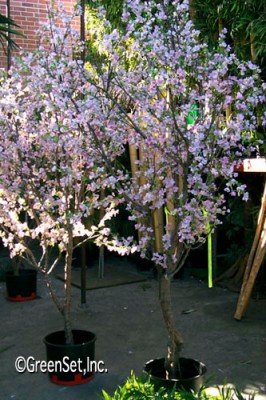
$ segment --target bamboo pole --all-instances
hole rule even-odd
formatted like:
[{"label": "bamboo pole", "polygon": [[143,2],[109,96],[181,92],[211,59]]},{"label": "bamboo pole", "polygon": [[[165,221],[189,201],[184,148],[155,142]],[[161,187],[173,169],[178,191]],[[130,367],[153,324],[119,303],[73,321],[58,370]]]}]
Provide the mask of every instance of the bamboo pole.
[{"label": "bamboo pole", "polygon": [[136,146],[133,144],[129,144],[129,149],[130,163],[132,176],[135,180],[137,185],[139,186],[139,180],[137,176],[138,168],[136,162],[138,159],[138,154]]},{"label": "bamboo pole", "polygon": [[[129,151],[130,165],[132,176],[134,180],[135,189],[138,190],[139,190],[141,184],[140,181],[142,182],[142,185],[144,181],[143,177],[141,180],[138,176],[139,169],[136,163],[139,159],[139,153],[141,152],[138,152],[136,146],[133,144],[129,144]],[[140,241],[142,237],[142,233],[138,230],[138,239],[140,243]],[[140,218],[139,221],[141,224],[141,226],[145,222],[143,218]]]},{"label": "bamboo pole", "polygon": [[[175,231],[176,225],[176,219],[171,213],[174,209],[174,198],[172,198],[168,200],[166,204],[167,209],[165,213],[166,213],[167,232],[171,237],[174,231]],[[172,173],[170,169],[170,167],[168,173],[168,178],[172,178]]]},{"label": "bamboo pole", "polygon": [[[144,176],[145,171],[142,166],[142,170],[140,175],[139,182],[140,186],[144,186],[146,183],[147,182],[146,179],[145,174]],[[141,164],[142,164],[142,163],[144,159],[144,154],[143,147],[141,144],[139,147],[139,160]]]},{"label": "bamboo pole", "polygon": [[227,106],[226,111],[226,122],[228,125],[229,120],[230,121],[232,113],[232,108],[231,104]]},{"label": "bamboo pole", "polygon": [[219,34],[222,32],[223,28],[222,20],[219,16],[218,19],[218,28]]},{"label": "bamboo pole", "polygon": [[189,11],[190,19],[194,22],[195,22],[197,13],[194,3],[194,0],[190,0],[189,3]]},{"label": "bamboo pole", "polygon": [[[163,243],[162,239],[164,234],[164,228],[165,222],[164,215],[164,211],[163,207],[154,210],[153,217],[154,232],[155,238],[155,251],[159,253],[163,253]],[[155,152],[154,157],[154,161],[155,175],[156,173],[158,168],[157,167],[157,162],[160,158],[160,154]],[[158,178],[155,178],[155,185],[160,186],[161,184]]]},{"label": "bamboo pole", "polygon": [[[173,239],[172,236],[174,233],[176,229],[176,218],[171,213],[174,209],[175,205],[174,198],[172,198],[167,201],[166,206],[167,209],[166,212],[167,233],[170,235],[171,239]],[[167,103],[167,108],[168,110],[171,106],[172,98],[170,89],[167,89],[166,95]],[[193,4],[193,0],[191,0],[189,4],[190,19],[191,17],[192,21],[194,16],[195,10]],[[179,190],[179,195],[180,193],[180,189],[182,192],[183,188],[183,180],[181,176],[178,176]],[[170,166],[167,174],[169,179],[173,177],[173,176]],[[168,137],[169,133],[167,133]]]},{"label": "bamboo pole", "polygon": [[167,233],[171,236],[175,230],[176,225],[176,221],[175,217],[170,213],[172,212],[174,208],[174,204],[172,200],[168,200],[166,204],[167,209],[166,212],[167,231]]},{"label": "bamboo pole", "polygon": [[159,253],[162,253],[163,251],[163,244],[162,239],[164,232],[164,213],[163,208],[159,208],[154,211],[153,216],[154,231],[155,237],[155,251]]},{"label": "bamboo pole", "polygon": [[251,24],[250,39],[250,52],[252,61],[255,62],[257,61],[257,57],[255,43],[255,37],[253,23]]}]

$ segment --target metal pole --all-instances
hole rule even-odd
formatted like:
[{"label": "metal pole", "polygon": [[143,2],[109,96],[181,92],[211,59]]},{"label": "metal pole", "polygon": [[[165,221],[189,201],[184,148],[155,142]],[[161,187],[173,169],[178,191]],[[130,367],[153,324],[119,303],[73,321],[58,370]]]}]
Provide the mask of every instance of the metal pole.
[{"label": "metal pole", "polygon": [[[80,16],[80,39],[84,44],[85,40],[85,0],[81,0],[81,8],[82,12]],[[81,53],[81,59],[85,64],[85,45]]]},{"label": "metal pole", "polygon": [[[85,307],[86,305],[86,244],[84,243],[81,247],[81,307]],[[81,6],[82,12],[80,16],[80,40],[85,43],[85,0],[81,0]],[[85,64],[85,45],[81,53],[81,59]]]},{"label": "metal pole", "polygon": [[[7,48],[7,70],[9,70],[11,66],[11,51],[10,46],[8,41]],[[6,3],[6,10],[7,18],[11,19],[10,4],[10,0],[7,0]],[[8,30],[8,37],[10,40],[11,34]],[[11,25],[7,26],[10,27],[10,26]]]}]

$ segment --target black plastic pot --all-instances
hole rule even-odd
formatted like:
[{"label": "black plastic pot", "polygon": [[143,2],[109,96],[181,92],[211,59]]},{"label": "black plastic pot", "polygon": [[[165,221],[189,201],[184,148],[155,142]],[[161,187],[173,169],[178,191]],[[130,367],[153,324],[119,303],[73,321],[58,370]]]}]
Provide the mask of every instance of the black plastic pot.
[{"label": "black plastic pot", "polygon": [[166,378],[166,373],[164,365],[165,360],[164,358],[160,358],[152,360],[148,361],[145,365],[144,371],[149,374],[151,382],[158,388],[160,387],[173,388],[175,384],[177,389],[183,389],[187,391],[192,391],[196,393],[199,391],[204,382],[204,374],[206,373],[207,369],[203,363],[193,359],[185,358],[179,358],[181,374],[174,379],[168,380]]},{"label": "black plastic pot", "polygon": [[16,275],[12,272],[6,272],[6,279],[7,299],[10,301],[25,301],[32,300],[36,298],[37,276],[36,270],[30,269],[26,269],[24,270],[20,270],[18,275]]},{"label": "black plastic pot", "polygon": [[65,331],[59,331],[49,334],[43,339],[46,346],[47,363],[52,366],[48,370],[50,381],[56,384],[70,386],[82,384],[91,381],[94,377],[94,372],[93,364],[95,357],[95,344],[96,338],[95,334],[89,331],[81,330],[72,330],[73,334],[74,344],[65,344]]}]

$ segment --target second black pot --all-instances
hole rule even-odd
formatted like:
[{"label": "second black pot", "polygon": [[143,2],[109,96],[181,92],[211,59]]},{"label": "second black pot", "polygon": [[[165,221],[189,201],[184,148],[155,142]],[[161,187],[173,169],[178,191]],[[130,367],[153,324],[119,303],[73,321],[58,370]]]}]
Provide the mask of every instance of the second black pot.
[{"label": "second black pot", "polygon": [[192,391],[196,393],[199,391],[204,382],[204,374],[206,373],[207,369],[203,363],[193,359],[187,358],[179,358],[181,375],[176,377],[176,379],[166,380],[166,373],[164,365],[165,361],[165,358],[157,358],[149,361],[145,364],[144,371],[149,374],[151,382],[157,387],[173,388],[175,385],[177,389],[183,389],[187,391]]},{"label": "second black pot", "polygon": [[72,330],[73,334],[74,344],[66,344],[65,339],[65,331],[60,331],[54,332],[48,335],[43,339],[46,347],[47,363],[53,366],[53,365],[57,368],[52,368],[48,371],[51,382],[61,385],[70,386],[82,384],[91,381],[94,377],[93,363],[95,359],[95,344],[96,338],[95,334],[89,331],[81,330]]}]

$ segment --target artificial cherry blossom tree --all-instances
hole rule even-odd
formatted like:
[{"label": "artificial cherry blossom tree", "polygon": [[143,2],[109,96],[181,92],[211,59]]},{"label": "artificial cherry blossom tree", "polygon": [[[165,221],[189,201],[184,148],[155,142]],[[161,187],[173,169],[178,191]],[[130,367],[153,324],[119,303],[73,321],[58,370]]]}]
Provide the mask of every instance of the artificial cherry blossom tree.
[{"label": "artificial cherry blossom tree", "polygon": [[[105,223],[117,213],[116,208],[120,200],[115,196],[112,188],[114,179],[105,166],[112,162],[124,149],[122,139],[118,140],[119,136],[118,120],[116,124],[116,134],[113,138],[109,124],[112,112],[105,106],[105,100],[97,98],[97,90],[89,83],[88,74],[79,58],[80,47],[78,34],[71,28],[72,19],[79,15],[79,9],[69,16],[60,5],[49,9],[49,21],[40,28],[39,33],[40,45],[36,52],[21,55],[9,72],[9,77],[1,82],[0,89],[0,231],[3,244],[9,248],[11,257],[19,256],[24,259],[31,265],[44,273],[52,297],[63,316],[67,342],[72,342],[72,333],[70,313],[71,305],[71,269],[73,250],[87,240],[94,240],[99,244],[108,239],[110,233]],[[63,301],[57,294],[52,285],[51,274],[60,260],[64,260],[65,283]]]},{"label": "artificial cherry blossom tree", "polygon": [[[258,116],[257,111],[265,100],[259,76],[259,69],[250,62],[246,63],[240,62],[225,43],[222,34],[216,48],[211,51],[201,40],[189,17],[189,2],[174,0],[155,1],[130,0],[125,2],[123,17],[125,30],[122,34],[116,30],[103,36],[105,61],[97,85],[100,94],[111,102],[109,107],[117,110],[118,128],[123,123],[131,157],[131,174],[129,182],[117,185],[118,192],[127,199],[127,208],[139,234],[138,249],[142,256],[152,258],[158,270],[160,303],[169,338],[166,368],[169,377],[175,377],[180,351],[183,345],[182,335],[176,328],[172,309],[170,288],[172,278],[183,265],[191,249],[204,243],[207,237],[220,222],[221,216],[227,212],[226,197],[240,195],[247,199],[244,185],[238,183],[235,169],[240,159],[248,155],[252,148],[252,134],[256,129],[258,117],[265,125],[265,115]],[[114,136],[117,128],[115,124],[113,128]]]}]

